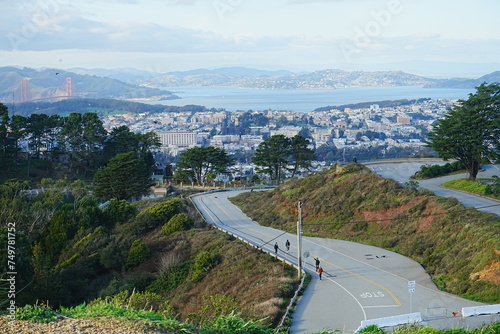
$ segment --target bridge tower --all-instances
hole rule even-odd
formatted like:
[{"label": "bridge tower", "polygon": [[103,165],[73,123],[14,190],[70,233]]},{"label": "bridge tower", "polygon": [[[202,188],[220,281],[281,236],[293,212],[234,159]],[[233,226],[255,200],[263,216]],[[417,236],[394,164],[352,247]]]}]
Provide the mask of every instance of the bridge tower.
[{"label": "bridge tower", "polygon": [[28,94],[27,79],[22,79],[21,82],[21,102],[25,102],[28,101]]},{"label": "bridge tower", "polygon": [[66,80],[66,93],[68,97],[72,97],[73,96],[73,92],[72,79],[71,77],[67,77]]}]

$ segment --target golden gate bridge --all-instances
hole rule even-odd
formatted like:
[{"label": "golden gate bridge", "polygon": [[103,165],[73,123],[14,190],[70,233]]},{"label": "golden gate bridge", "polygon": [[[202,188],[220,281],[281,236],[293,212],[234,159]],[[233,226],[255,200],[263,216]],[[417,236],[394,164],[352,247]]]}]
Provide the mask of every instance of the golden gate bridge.
[{"label": "golden gate bridge", "polygon": [[66,77],[64,83],[59,87],[45,87],[33,86],[29,84],[29,80],[25,78],[21,79],[20,86],[20,95],[21,97],[20,102],[34,102],[43,100],[60,99],[66,99],[74,97],[73,85],[71,77]]}]

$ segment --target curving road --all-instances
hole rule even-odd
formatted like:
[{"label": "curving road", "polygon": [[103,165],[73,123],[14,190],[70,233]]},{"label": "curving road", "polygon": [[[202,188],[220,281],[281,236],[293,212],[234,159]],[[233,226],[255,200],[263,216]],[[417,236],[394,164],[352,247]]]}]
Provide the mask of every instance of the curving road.
[{"label": "curving road", "polygon": [[[339,240],[303,237],[303,268],[312,275],[313,279],[295,309],[290,333],[310,333],[325,330],[340,330],[345,333],[351,333],[358,329],[362,320],[405,314],[412,312],[421,312],[425,324],[431,324],[438,328],[474,326],[500,319],[496,316],[465,318],[452,316],[452,312],[456,312],[467,306],[482,305],[438,290],[420,265],[416,262],[398,254],[380,248]],[[252,244],[273,255],[275,241],[279,244],[278,258],[297,264],[297,244],[296,235],[260,225],[249,218],[238,208],[227,199],[238,194],[240,190],[199,195],[192,198],[194,203],[208,222],[226,231],[239,236]],[[315,273],[313,257],[319,257],[321,264],[325,271],[321,282]],[[409,293],[408,281],[416,281],[415,293]],[[287,239],[292,243],[290,251],[285,251],[285,243]]]},{"label": "curving road", "polygon": [[[456,197],[463,205],[473,207],[481,211],[493,213],[500,215],[500,202],[496,200],[469,194],[442,187],[441,184],[446,181],[459,178],[465,178],[467,174],[457,174],[453,175],[425,180],[419,180],[419,186],[428,189],[438,196],[447,197]],[[411,159],[397,163],[392,162],[388,160],[387,161],[369,162],[363,164],[381,176],[393,179],[403,184],[409,181],[411,176],[417,172],[424,163],[423,161],[415,162]],[[491,178],[492,175],[500,176],[500,165],[485,165],[483,171],[479,172],[477,178]],[[427,162],[430,164],[444,164],[445,161],[433,159]]]}]

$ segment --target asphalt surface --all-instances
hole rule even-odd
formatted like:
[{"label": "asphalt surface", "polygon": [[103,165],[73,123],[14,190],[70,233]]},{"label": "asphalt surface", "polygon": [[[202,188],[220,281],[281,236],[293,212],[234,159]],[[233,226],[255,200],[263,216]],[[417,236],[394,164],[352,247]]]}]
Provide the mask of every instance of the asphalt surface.
[{"label": "asphalt surface", "polygon": [[[457,198],[462,204],[468,207],[473,207],[481,211],[494,213],[500,216],[500,201],[490,199],[485,197],[477,196],[442,187],[441,184],[446,181],[459,178],[466,178],[467,174],[457,174],[453,175],[425,180],[418,180],[419,186],[427,189],[431,191],[437,196]],[[403,184],[409,181],[411,176],[415,174],[419,170],[421,165],[426,164],[442,164],[447,163],[441,160],[432,159],[428,160],[421,160],[413,162],[409,159],[399,163],[395,163],[388,160],[375,162],[364,163],[364,165],[376,173],[384,177],[393,179]],[[483,166],[484,171],[478,173],[477,178],[490,178],[495,175],[500,177],[500,165],[487,165]]]},{"label": "asphalt surface", "polygon": [[[438,290],[420,265],[416,262],[398,254],[380,248],[339,240],[303,237],[302,249],[303,267],[313,278],[295,309],[290,333],[312,333],[324,330],[339,330],[344,333],[351,333],[357,330],[363,320],[417,312],[421,312],[425,325],[431,325],[437,328],[448,328],[474,326],[500,320],[500,315],[465,318],[452,315],[463,307],[482,305]],[[240,209],[230,203],[228,199],[242,191],[229,191],[201,195],[193,197],[193,201],[208,222],[243,238],[251,244],[279,258],[297,264],[297,235],[270,228],[261,226],[242,213]],[[318,257],[324,270],[321,281],[315,272],[314,257]],[[397,167],[401,175],[411,173],[413,166],[403,173],[403,168]],[[415,281],[415,292],[410,292],[409,281]],[[285,245],[287,238],[291,243],[290,251],[286,251]],[[280,247],[276,255],[273,247],[276,241]],[[392,176],[396,173],[387,170]]]}]

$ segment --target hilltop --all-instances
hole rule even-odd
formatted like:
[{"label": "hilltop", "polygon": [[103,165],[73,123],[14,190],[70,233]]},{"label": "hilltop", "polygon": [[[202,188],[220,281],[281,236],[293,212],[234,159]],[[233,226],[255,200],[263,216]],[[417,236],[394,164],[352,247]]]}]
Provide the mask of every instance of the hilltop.
[{"label": "hilltop", "polygon": [[252,192],[240,195],[232,200],[249,216],[263,225],[294,232],[298,200],[305,202],[302,208],[304,234],[310,236],[343,239],[381,247],[406,255],[422,264],[440,289],[474,300],[493,303],[500,303],[500,219],[496,216],[480,212],[472,208],[465,208],[456,199],[436,197],[427,190],[419,190],[414,184],[404,188],[396,181],[382,178],[360,164],[351,164],[343,168],[335,166],[330,169],[303,179],[289,180],[274,190],[263,193]]},{"label": "hilltop", "polygon": [[[127,83],[114,79],[92,75],[82,75],[67,71],[56,69],[51,69],[37,70],[28,68],[6,67],[0,67],[0,101],[9,102],[21,102],[42,99],[49,99],[53,96],[64,96],[68,94],[66,78],[71,78],[72,86],[72,97],[89,98],[128,99],[147,99],[156,100],[172,99],[179,98],[170,92],[156,88],[143,87]],[[26,92],[23,92],[21,81],[26,78]]]},{"label": "hilltop", "polygon": [[412,74],[401,71],[349,71],[338,69],[326,69],[303,73],[293,73],[285,71],[267,71],[244,68],[221,68],[212,70],[201,69],[195,70],[171,72],[155,76],[146,80],[142,81],[145,86],[158,87],[216,86],[228,86],[259,89],[332,89],[350,87],[381,87],[404,86],[415,86],[447,88],[473,88],[484,82],[495,82],[500,80],[499,72],[494,72],[476,79],[463,78],[437,79]]}]

